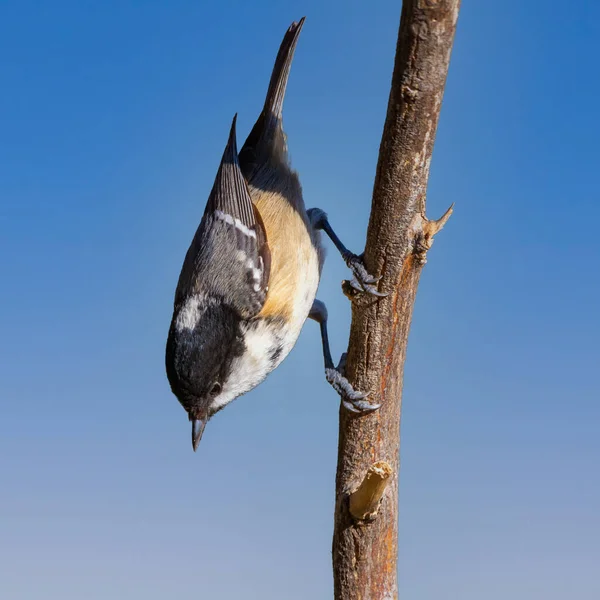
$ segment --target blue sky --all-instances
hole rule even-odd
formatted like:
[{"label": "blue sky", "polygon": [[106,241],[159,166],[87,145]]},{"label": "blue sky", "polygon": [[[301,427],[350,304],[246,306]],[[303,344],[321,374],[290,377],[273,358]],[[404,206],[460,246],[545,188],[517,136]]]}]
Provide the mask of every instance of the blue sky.
[{"label": "blue sky", "polygon": [[[284,114],[293,163],[301,174],[307,205],[324,207],[347,245],[362,250],[392,65],[400,2],[291,1],[287,2],[81,1],[36,2],[10,0],[0,3],[0,330],[0,596],[9,600],[139,598],[299,599],[332,597],[330,558],[338,401],[323,379],[318,327],[308,323],[294,352],[265,383],[218,415],[209,425],[197,455],[191,452],[189,422],[168,387],[162,363],[174,289],[183,257],[204,207],[235,111],[240,144],[258,114],[280,38],[291,21],[307,15],[293,67]],[[429,215],[436,218],[454,201],[455,213],[431,250],[417,298],[405,376],[400,485],[400,592],[406,598],[464,600],[598,598],[600,594],[599,360],[600,244],[595,225],[600,218],[597,187],[600,7],[580,1],[559,12],[543,2],[503,3],[481,0],[463,4],[432,166],[428,202]],[[346,347],[350,310],[338,286],[348,272],[331,247],[319,296],[330,306],[332,343],[336,356]]]}]

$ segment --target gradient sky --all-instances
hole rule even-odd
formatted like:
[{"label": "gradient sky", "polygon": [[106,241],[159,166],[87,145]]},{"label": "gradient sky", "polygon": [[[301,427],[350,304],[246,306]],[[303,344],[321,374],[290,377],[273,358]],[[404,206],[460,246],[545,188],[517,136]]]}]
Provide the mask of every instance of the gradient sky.
[{"label": "gradient sky", "polygon": [[[188,418],[169,390],[164,370],[164,347],[180,265],[205,205],[235,111],[241,144],[259,111],[279,42],[290,21],[307,15],[291,76],[284,116],[293,163],[301,174],[307,205],[325,208],[343,240],[362,251],[375,166],[389,86],[401,2],[259,0],[255,2],[0,1],[0,496],[0,597],[7,600],[202,599],[331,599],[330,547],[339,400],[324,381],[318,328],[309,322],[292,354],[265,383],[218,415],[207,428],[198,453],[192,453]],[[454,201],[455,213],[431,250],[418,293],[406,367],[400,487],[400,596],[420,600],[589,600],[600,598],[600,399],[599,368],[600,244],[595,225],[600,219],[597,185],[600,90],[599,70],[600,6],[576,1],[563,10],[538,0],[520,3],[479,0],[463,3],[431,171],[427,211],[435,219]],[[331,246],[319,295],[330,307],[333,352],[339,356],[347,343],[350,309],[338,286],[348,272]]]}]

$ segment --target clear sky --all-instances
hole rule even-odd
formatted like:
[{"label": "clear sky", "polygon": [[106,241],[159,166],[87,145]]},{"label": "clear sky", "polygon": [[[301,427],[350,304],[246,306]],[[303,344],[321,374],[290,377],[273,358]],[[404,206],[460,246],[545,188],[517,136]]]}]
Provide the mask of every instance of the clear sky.
[{"label": "clear sky", "polygon": [[[259,112],[279,42],[290,21],[307,16],[293,66],[284,114],[293,163],[301,174],[307,205],[324,207],[347,245],[362,251],[379,140],[385,113],[401,0],[252,2],[4,0],[0,6],[0,596],[8,600],[201,599],[328,599],[332,594],[330,559],[338,399],[323,379],[318,327],[308,323],[294,352],[264,384],[223,411],[208,426],[197,454],[192,453],[188,418],[170,392],[164,372],[164,347],[179,269],[211,188],[233,114],[237,111],[240,144]],[[406,370],[403,414],[399,574],[401,597],[421,600],[594,599],[600,598],[600,365],[600,265],[598,172],[600,7],[592,2],[572,2],[567,10],[540,0],[518,3],[479,0],[463,3],[432,166],[428,203],[429,215],[436,218],[454,201],[455,213],[430,252],[417,299]],[[337,356],[346,346],[350,310],[338,287],[348,271],[331,247],[319,295],[330,307],[332,345]]]}]

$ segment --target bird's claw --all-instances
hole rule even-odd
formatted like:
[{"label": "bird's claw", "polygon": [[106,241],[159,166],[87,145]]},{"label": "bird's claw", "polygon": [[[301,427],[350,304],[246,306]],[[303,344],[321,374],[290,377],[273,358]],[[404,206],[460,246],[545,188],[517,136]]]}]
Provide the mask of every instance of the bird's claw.
[{"label": "bird's claw", "polygon": [[350,286],[357,291],[363,293],[367,293],[370,295],[378,297],[384,297],[388,295],[387,293],[380,292],[372,285],[361,282],[355,278],[349,281]]},{"label": "bird's claw", "polygon": [[374,284],[376,284],[382,277],[374,277],[368,273],[364,265],[362,255],[360,256],[347,251],[343,256],[345,263],[352,271],[354,278],[350,281],[350,285],[356,290],[360,292],[364,292],[377,297],[384,297],[388,295],[378,291]]},{"label": "bird's claw", "polygon": [[338,368],[326,368],[325,372],[327,380],[341,397],[343,406],[351,412],[357,414],[367,414],[378,409],[381,405],[372,405],[364,399],[368,397],[369,393],[355,390],[347,379],[343,375],[345,364],[345,353],[341,359]]}]

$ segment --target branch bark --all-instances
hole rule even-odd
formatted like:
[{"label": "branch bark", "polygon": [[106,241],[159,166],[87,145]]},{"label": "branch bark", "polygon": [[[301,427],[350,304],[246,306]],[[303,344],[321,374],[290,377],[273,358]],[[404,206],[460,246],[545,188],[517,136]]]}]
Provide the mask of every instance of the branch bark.
[{"label": "branch bark", "polygon": [[[460,0],[404,0],[402,10],[390,96],[380,149],[364,258],[368,272],[383,275],[379,289],[390,294],[377,302],[371,298],[355,296],[354,290],[345,284],[344,292],[354,300],[346,373],[355,389],[371,391],[370,401],[381,405],[380,411],[358,418],[341,408],[333,549],[334,587],[336,600],[397,600],[397,551],[398,485],[401,397],[407,342],[419,277],[434,236],[443,226],[452,212],[452,207],[436,222],[425,217],[425,201],[430,162],[460,4]],[[361,518],[360,511],[350,510],[351,497],[355,498],[365,475],[373,464],[382,461],[388,464],[392,473],[381,492],[383,496],[376,516]]]}]

